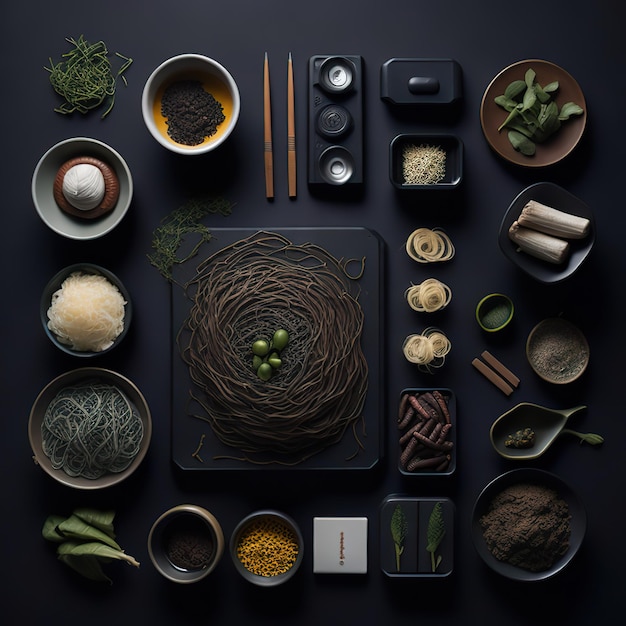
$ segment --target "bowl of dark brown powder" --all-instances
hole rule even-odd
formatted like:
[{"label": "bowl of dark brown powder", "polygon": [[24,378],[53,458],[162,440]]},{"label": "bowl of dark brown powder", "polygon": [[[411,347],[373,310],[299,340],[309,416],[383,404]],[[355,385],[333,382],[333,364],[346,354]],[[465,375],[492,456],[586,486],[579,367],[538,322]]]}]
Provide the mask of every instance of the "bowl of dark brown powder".
[{"label": "bowl of dark brown powder", "polygon": [[240,114],[240,96],[237,84],[230,72],[216,60],[200,54],[181,54],[166,60],[153,71],[145,83],[142,95],[142,113],[146,127],[159,144],[176,153],[186,155],[197,155],[209,152],[222,145],[235,129]]},{"label": "bowl of dark brown powder", "polygon": [[482,559],[492,570],[507,578],[523,581],[536,581],[551,577],[565,568],[575,556],[582,542],[586,529],[586,513],[579,498],[572,488],[556,475],[546,471],[532,468],[524,468],[510,471],[496,478],[483,489],[475,504],[472,517],[472,534],[475,547]]},{"label": "bowl of dark brown powder", "polygon": [[159,573],[169,580],[178,583],[193,583],[203,579],[214,570],[220,560],[224,550],[224,535],[218,520],[207,510],[199,506],[190,504],[182,504],[165,511],[154,523],[148,536],[148,550],[151,561]]}]

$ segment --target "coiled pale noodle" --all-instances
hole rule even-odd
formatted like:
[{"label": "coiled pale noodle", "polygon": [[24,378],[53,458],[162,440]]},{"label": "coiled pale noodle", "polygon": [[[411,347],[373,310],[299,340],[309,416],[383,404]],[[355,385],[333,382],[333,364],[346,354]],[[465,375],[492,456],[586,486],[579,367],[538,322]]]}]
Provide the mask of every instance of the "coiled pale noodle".
[{"label": "coiled pale noodle", "polygon": [[413,231],[406,240],[406,253],[414,260],[421,263],[441,262],[447,261],[453,258],[455,253],[455,248],[450,238],[442,229],[438,228],[430,229],[425,227],[421,227]]},{"label": "coiled pale noodle", "polygon": [[118,387],[96,381],[88,381],[83,383],[63,388],[52,400],[47,408],[41,425],[42,447],[44,454],[49,457],[53,468],[63,470],[68,476],[95,479],[109,473],[118,473],[127,469],[139,452],[143,436],[143,422],[131,402]]},{"label": "coiled pale noodle", "polygon": [[[360,345],[364,316],[347,271],[347,263],[336,259],[323,249],[313,244],[295,245],[280,235],[260,232],[226,247],[202,263],[186,289],[193,302],[189,315],[178,335],[178,345],[194,385],[190,397],[204,409],[195,416],[208,422],[217,438],[234,451],[233,458],[255,463],[296,464],[341,440],[345,431],[361,422],[369,369]],[[252,367],[250,347],[255,339],[271,336],[275,328],[283,328],[289,332],[289,344],[281,353],[282,367],[269,381],[261,381]]]},{"label": "coiled pale noodle", "polygon": [[406,337],[402,347],[404,355],[409,362],[417,364],[420,369],[430,372],[434,368],[440,367],[444,364],[446,355],[451,351],[451,343],[444,333],[438,329],[433,327],[429,327],[420,334],[412,334]]},{"label": "coiled pale noodle", "polygon": [[444,308],[448,305],[452,298],[452,293],[450,288],[444,283],[434,278],[425,279],[422,283],[409,287],[405,292],[405,296],[410,307],[414,310],[420,312],[433,312],[438,311]]}]

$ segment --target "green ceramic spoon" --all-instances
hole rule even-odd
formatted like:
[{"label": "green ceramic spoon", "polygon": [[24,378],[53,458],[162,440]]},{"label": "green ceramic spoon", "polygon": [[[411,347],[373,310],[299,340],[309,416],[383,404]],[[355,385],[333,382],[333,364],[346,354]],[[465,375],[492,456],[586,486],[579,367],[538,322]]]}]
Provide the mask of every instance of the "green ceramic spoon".
[{"label": "green ceramic spoon", "polygon": [[[591,433],[581,433],[564,427],[571,416],[587,408],[584,404],[569,409],[557,410],[530,403],[520,403],[500,416],[493,424],[490,430],[490,439],[495,450],[504,458],[515,460],[530,460],[541,456],[561,434],[571,434],[592,445],[600,445],[604,439],[599,435]],[[504,444],[508,437],[525,429],[531,429],[534,433],[534,441],[532,447],[511,447]]]}]

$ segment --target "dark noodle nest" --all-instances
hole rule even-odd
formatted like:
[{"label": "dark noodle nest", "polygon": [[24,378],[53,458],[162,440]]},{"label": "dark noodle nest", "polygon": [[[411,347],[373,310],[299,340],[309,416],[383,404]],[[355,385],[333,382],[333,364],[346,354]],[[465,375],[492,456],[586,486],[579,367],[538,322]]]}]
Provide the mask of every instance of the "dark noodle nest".
[{"label": "dark noodle nest", "polygon": [[[199,394],[192,390],[192,396],[204,409],[205,415],[197,415],[209,422],[215,434],[222,443],[243,453],[249,462],[297,464],[341,440],[346,429],[355,427],[361,418],[367,389],[368,368],[360,343],[364,317],[345,263],[334,258],[322,248],[311,244],[295,245],[280,235],[260,232],[225,248],[203,262],[187,288],[194,304],[178,338],[179,349]],[[269,339],[278,327],[289,332],[289,343],[281,353],[282,366],[268,382],[260,380],[251,365],[253,341],[260,338]],[[364,268],[359,260],[359,272]]]}]

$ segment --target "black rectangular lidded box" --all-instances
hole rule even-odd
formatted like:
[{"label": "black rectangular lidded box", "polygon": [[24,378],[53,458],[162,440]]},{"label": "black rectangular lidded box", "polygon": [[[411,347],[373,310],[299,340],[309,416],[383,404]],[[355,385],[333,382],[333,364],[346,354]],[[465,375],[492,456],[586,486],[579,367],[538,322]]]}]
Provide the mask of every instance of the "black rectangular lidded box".
[{"label": "black rectangular lidded box", "polygon": [[380,84],[381,98],[390,104],[401,105],[434,105],[451,106],[460,101],[462,94],[462,72],[460,64],[452,59],[402,58],[391,58],[382,65],[381,69]]}]

